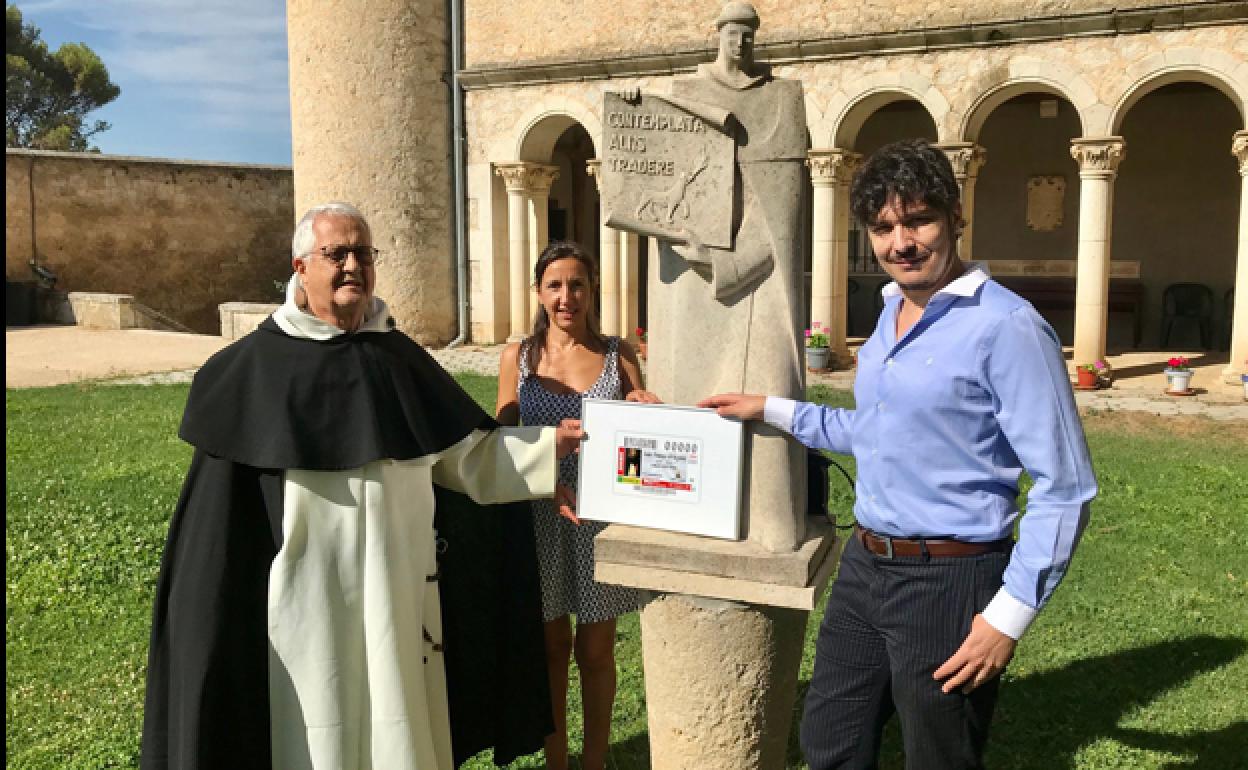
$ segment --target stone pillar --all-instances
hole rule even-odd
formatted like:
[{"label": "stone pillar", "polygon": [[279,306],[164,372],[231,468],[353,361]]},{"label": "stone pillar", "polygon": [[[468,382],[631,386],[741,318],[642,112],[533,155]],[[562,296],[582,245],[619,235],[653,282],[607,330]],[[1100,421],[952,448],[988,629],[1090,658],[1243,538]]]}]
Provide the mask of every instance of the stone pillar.
[{"label": "stone pillar", "polygon": [[[599,263],[600,319],[602,334],[627,337],[631,330],[621,329],[620,324],[622,315],[620,297],[620,282],[621,266],[620,251],[621,241],[620,232],[606,225],[607,211],[600,195]],[[586,162],[587,170],[601,193],[600,159],[591,159]]]},{"label": "stone pillar", "polygon": [[807,611],[675,594],[662,594],[647,604],[640,615],[651,757],[655,770],[714,768],[721,770],[750,770],[783,768],[794,708]]},{"label": "stone pillar", "polygon": [[303,0],[287,1],[293,174],[296,217],[315,204],[336,200],[353,201],[369,219],[379,256],[376,293],[386,300],[400,328],[424,343],[447,342],[457,334],[455,267],[451,227],[450,108],[444,73],[449,69],[445,2],[430,0],[364,0],[350,5]]},{"label": "stone pillar", "polygon": [[533,267],[547,240],[547,226],[546,207],[550,186],[558,174],[557,167],[527,162],[496,164],[495,171],[504,181],[508,193],[509,293],[510,342],[528,335],[531,321],[531,311],[536,311],[536,301],[530,288]]},{"label": "stone pillar", "polygon": [[1071,149],[1072,157],[1079,163],[1081,184],[1078,238],[1073,365],[1091,363],[1104,357],[1107,337],[1111,237],[1112,231],[1113,184],[1117,168],[1125,154],[1125,145],[1121,137],[1073,138]]},{"label": "stone pillar", "polygon": [[973,143],[956,142],[958,143],[942,143],[937,146],[944,151],[950,161],[960,188],[963,213],[963,217],[966,222],[959,243],[959,256],[966,261],[972,261],[974,213],[974,192],[978,171],[986,160],[986,149]]},{"label": "stone pillar", "polygon": [[862,155],[839,149],[813,149],[808,152],[808,160],[814,192],[813,211],[811,322],[812,326],[817,322],[829,330],[830,354],[837,369],[846,366],[853,360],[846,344],[848,304],[848,267],[849,189],[853,174],[862,161]]},{"label": "stone pillar", "polygon": [[1234,308],[1228,308],[1227,312],[1232,313],[1232,323],[1229,362],[1223,373],[1225,382],[1238,385],[1241,375],[1248,372],[1248,285],[1248,131],[1242,130],[1234,134],[1232,152],[1237,159],[1241,180],[1241,191],[1239,215],[1239,230],[1234,301]]},{"label": "stone pillar", "polygon": [[[641,279],[639,272],[639,238],[636,234],[621,232],[620,251],[621,266],[620,277],[620,331],[621,335],[633,342],[637,342],[636,330],[639,324],[639,298]],[[649,243],[651,265],[654,263],[657,246],[657,241],[652,238]]]},{"label": "stone pillar", "polygon": [[[554,180],[558,178],[558,167],[531,163],[528,202],[528,228],[529,238],[528,279],[532,281],[538,259],[549,241],[548,216],[549,192]],[[532,317],[538,306],[536,285],[531,285],[529,296],[529,316]]]}]

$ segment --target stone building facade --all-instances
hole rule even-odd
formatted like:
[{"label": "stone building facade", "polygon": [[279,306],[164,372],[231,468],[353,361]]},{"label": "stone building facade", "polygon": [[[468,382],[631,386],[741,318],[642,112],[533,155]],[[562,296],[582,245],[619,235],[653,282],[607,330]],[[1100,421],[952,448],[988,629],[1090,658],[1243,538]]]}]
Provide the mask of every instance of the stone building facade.
[{"label": "stone building facade", "polygon": [[[961,244],[962,255],[985,262],[1002,281],[1035,286],[1053,303],[1042,310],[1074,350],[1074,363],[1092,361],[1111,349],[1162,346],[1163,293],[1171,283],[1203,283],[1213,295],[1214,348],[1231,347],[1227,376],[1238,376],[1248,356],[1248,312],[1233,313],[1233,298],[1248,296],[1248,180],[1248,26],[1248,2],[1112,3],[1087,0],[868,4],[839,0],[797,3],[759,0],[758,59],[804,84],[813,194],[808,251],[811,319],[829,327],[842,350],[846,334],[867,335],[874,323],[880,275],[847,213],[848,181],[862,156],[892,140],[920,135],[946,148],[960,176],[970,225]],[[637,87],[658,92],[714,55],[717,0],[673,4],[651,0],[630,3],[464,0],[464,64],[458,76],[466,91],[467,200],[471,336],[478,342],[498,342],[525,332],[532,307],[527,285],[529,263],[549,236],[573,237],[598,252],[601,263],[601,312],[606,332],[630,334],[644,321],[648,243],[601,226],[592,169],[600,151],[603,91]],[[1165,346],[1191,351],[1203,345],[1194,326],[1176,326]]]},{"label": "stone building facade", "polygon": [[219,333],[218,303],[241,300],[274,301],[280,296],[273,284],[290,276],[290,241],[293,230],[291,168],[8,149],[6,153],[6,280],[31,281],[31,261],[57,274],[56,289],[72,292],[109,292],[133,295],[136,301],[195,331],[210,334]]}]

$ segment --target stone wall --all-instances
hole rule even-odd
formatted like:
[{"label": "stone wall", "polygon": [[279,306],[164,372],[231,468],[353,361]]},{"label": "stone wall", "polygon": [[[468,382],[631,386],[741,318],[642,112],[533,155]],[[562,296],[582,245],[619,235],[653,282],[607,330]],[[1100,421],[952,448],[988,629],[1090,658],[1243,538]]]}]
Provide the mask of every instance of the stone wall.
[{"label": "stone wall", "polygon": [[[646,53],[715,49],[714,20],[722,4],[721,0],[692,0],[675,4],[665,0],[632,0],[624,4],[613,0],[466,0],[466,67],[486,67],[523,62],[584,57],[601,58]],[[787,0],[754,0],[763,23],[757,43],[836,38],[1014,20],[1084,15],[1097,12],[1159,6],[1155,0],[952,0],[936,3],[919,0],[902,0],[886,3],[865,3],[860,0],[824,0],[820,2],[791,2]],[[1201,5],[1200,0],[1166,3],[1168,7]]]},{"label": "stone wall", "polygon": [[273,283],[290,275],[290,240],[294,221],[291,170],[285,167],[224,164],[89,154],[44,152],[6,149],[6,279],[31,280],[30,259],[56,272],[58,290],[126,294],[200,333],[219,333],[218,304],[229,301],[273,301],[278,295]]}]

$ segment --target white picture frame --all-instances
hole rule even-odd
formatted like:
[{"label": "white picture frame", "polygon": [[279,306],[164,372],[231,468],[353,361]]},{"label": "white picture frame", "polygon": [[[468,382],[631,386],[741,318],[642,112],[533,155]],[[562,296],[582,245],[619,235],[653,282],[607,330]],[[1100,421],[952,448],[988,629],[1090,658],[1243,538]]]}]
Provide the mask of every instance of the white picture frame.
[{"label": "white picture frame", "polygon": [[576,513],[580,518],[732,540],[741,540],[741,510],[744,428],[742,422],[720,417],[713,409],[595,399],[583,401],[582,427],[587,437],[580,446]]}]

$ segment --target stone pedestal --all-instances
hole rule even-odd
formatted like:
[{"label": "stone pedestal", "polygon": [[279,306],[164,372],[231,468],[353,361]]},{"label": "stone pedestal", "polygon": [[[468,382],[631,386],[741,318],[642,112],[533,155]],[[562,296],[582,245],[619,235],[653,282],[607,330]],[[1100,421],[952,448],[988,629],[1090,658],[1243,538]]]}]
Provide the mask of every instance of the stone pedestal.
[{"label": "stone pedestal", "polygon": [[253,331],[281,306],[277,304],[244,302],[230,302],[217,305],[220,319],[220,336],[228,340],[236,340]]},{"label": "stone pedestal", "polygon": [[819,600],[835,566],[841,545],[830,522],[813,518],[806,525],[806,537],[795,551],[777,554],[749,541],[734,542],[618,525],[609,527],[595,539],[596,580],[662,592],[642,611],[641,620],[652,767],[656,770],[714,769],[721,770],[769,770],[782,768],[795,705],[797,676],[808,613]]},{"label": "stone pedestal", "polygon": [[679,595],[665,594],[650,602],[640,613],[652,767],[656,770],[755,770],[759,768],[783,768],[796,696],[796,686],[808,613],[798,610]]},{"label": "stone pedestal", "polygon": [[600,581],[664,592],[688,594],[807,610],[813,609],[834,568],[841,544],[832,525],[824,520],[812,518],[806,524],[804,538],[793,551],[775,553],[752,541],[731,541],[616,524],[610,526],[595,538],[595,578]]},{"label": "stone pedestal", "polygon": [[797,674],[808,615],[824,592],[842,546],[829,521],[812,518],[806,524],[805,537],[794,552],[776,554],[748,540],[732,542],[614,524],[594,539],[595,579],[662,592],[641,611],[641,650],[645,666],[645,688],[650,730],[650,764],[656,770],[767,770],[783,768],[796,696]]}]

